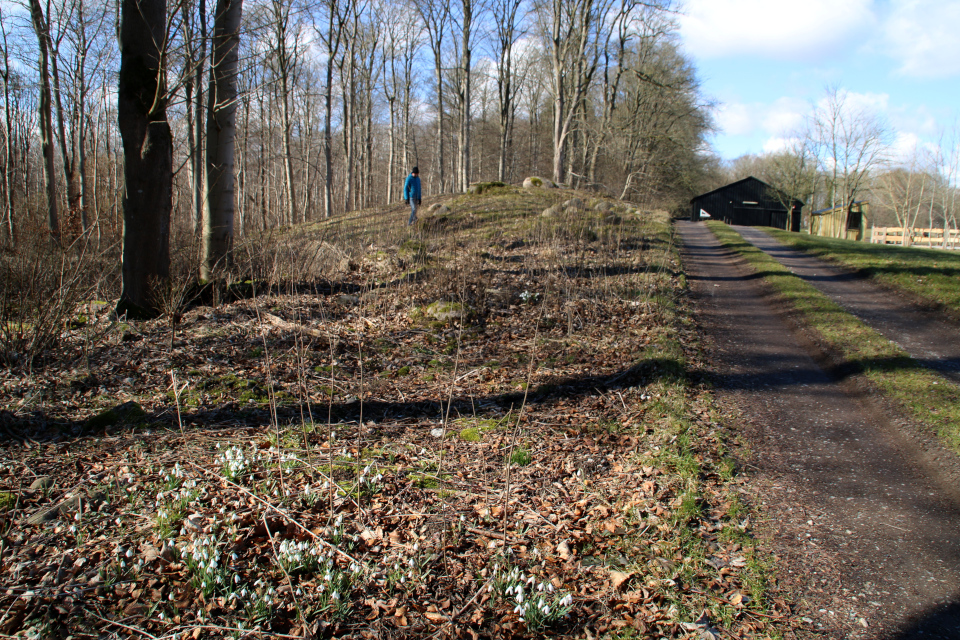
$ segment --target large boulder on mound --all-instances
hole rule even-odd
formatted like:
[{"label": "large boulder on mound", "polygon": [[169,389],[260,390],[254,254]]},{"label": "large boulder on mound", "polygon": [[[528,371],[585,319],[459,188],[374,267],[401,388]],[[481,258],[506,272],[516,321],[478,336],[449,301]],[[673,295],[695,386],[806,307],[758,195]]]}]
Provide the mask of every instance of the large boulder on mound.
[{"label": "large boulder on mound", "polygon": [[438,216],[443,216],[451,214],[451,209],[444,204],[440,203],[433,203],[427,210],[427,215]]},{"label": "large boulder on mound", "polygon": [[554,205],[544,210],[541,214],[542,217],[547,218],[556,217],[563,209],[558,205]]},{"label": "large boulder on mound", "polygon": [[467,193],[472,194],[479,195],[492,188],[501,187],[506,186],[505,183],[497,181],[492,181],[488,182],[480,182],[469,185]]},{"label": "large boulder on mound", "polygon": [[544,182],[541,178],[537,177],[527,177],[523,183],[523,188],[528,189],[539,187],[543,186]]},{"label": "large boulder on mound", "polygon": [[595,203],[594,208],[597,212],[602,213],[609,213],[614,212],[615,208],[614,204],[608,201],[604,200],[600,200]]}]

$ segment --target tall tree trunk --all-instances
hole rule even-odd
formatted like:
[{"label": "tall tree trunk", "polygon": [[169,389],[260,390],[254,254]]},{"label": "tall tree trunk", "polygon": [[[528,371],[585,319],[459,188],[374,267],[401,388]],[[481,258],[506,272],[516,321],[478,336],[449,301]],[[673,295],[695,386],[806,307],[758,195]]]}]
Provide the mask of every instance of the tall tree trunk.
[{"label": "tall tree trunk", "polygon": [[124,149],[123,246],[122,270],[123,282],[117,313],[143,316],[153,314],[157,305],[154,288],[169,277],[169,242],[172,201],[172,136],[166,113],[167,96],[165,83],[164,50],[166,43],[166,0],[121,0],[119,39],[121,61],[118,92],[118,122]]},{"label": "tall tree trunk", "polygon": [[396,136],[395,94],[388,97],[390,123],[389,124],[389,146],[387,168],[387,185],[386,198],[387,204],[393,203],[393,189],[395,162]]},{"label": "tall tree trunk", "polygon": [[193,169],[192,174],[193,206],[195,225],[201,227],[204,208],[205,187],[204,176],[205,161],[203,132],[205,123],[203,103],[203,89],[207,41],[207,27],[206,0],[199,0],[198,7],[198,25],[200,34],[199,51],[196,61],[194,108],[195,118],[193,122],[195,145],[191,159]]},{"label": "tall tree trunk", "polygon": [[438,97],[437,102],[438,107],[437,112],[437,163],[439,175],[438,174],[440,188],[439,191],[442,194],[446,193],[446,184],[444,150],[444,108],[442,74],[442,64],[439,55],[435,58],[435,68],[437,83],[437,93]]},{"label": "tall tree trunk", "polygon": [[329,219],[333,214],[333,176],[332,153],[332,112],[333,72],[343,35],[345,24],[343,16],[348,14],[338,12],[338,7],[342,7],[344,12],[350,11],[352,7],[346,2],[338,2],[338,0],[327,0],[328,20],[326,39],[327,51],[327,59],[325,69],[324,118],[323,133],[324,177],[324,217]]},{"label": "tall tree trunk", "polygon": [[332,46],[327,49],[329,55],[326,68],[326,91],[324,97],[324,126],[323,139],[324,167],[324,218],[330,218],[333,214],[333,176],[332,153],[332,95],[333,59],[336,53]]},{"label": "tall tree trunk", "polygon": [[233,242],[235,202],[234,181],[234,160],[236,125],[237,74],[242,5],[242,0],[218,0],[216,10],[213,35],[207,120],[204,217],[203,226],[203,262],[201,268],[201,277],[208,282],[214,278],[217,270],[228,265]]},{"label": "tall tree trunk", "polygon": [[3,40],[3,56],[4,68],[2,76],[4,84],[4,183],[5,198],[4,207],[5,226],[10,246],[16,246],[16,228],[14,220],[15,197],[14,190],[14,181],[16,157],[13,150],[14,139],[12,128],[12,115],[10,105],[9,81],[10,77],[9,50],[6,30],[1,27]]},{"label": "tall tree trunk", "polygon": [[49,67],[50,48],[48,30],[39,0],[30,0],[32,23],[38,39],[40,58],[40,79],[39,120],[46,191],[48,228],[52,238],[56,243],[60,243],[60,232],[55,165],[52,117],[52,102]]},{"label": "tall tree trunk", "polygon": [[289,102],[290,98],[290,90],[288,82],[288,70],[284,69],[281,73],[281,89],[282,93],[281,114],[283,134],[284,178],[284,193],[286,201],[286,214],[289,224],[298,224],[297,213],[295,198],[294,179],[291,136],[292,124]]},{"label": "tall tree trunk", "polygon": [[[347,81],[345,85],[344,106],[345,115],[343,124],[344,132],[345,162],[346,177],[344,183],[345,190],[344,199],[346,211],[351,211],[355,209],[353,183],[354,179],[355,125],[355,42],[348,44],[349,50],[347,57]],[[356,34],[351,34],[351,38],[357,38]]]},{"label": "tall tree trunk", "polygon": [[75,230],[75,217],[79,210],[80,198],[80,189],[76,169],[76,160],[77,132],[75,127],[71,128],[69,149],[67,143],[67,139],[58,61],[58,56],[55,52],[50,58],[52,77],[54,102],[56,109],[57,125],[58,129],[62,164],[67,188],[68,234]]},{"label": "tall tree trunk", "polygon": [[79,49],[76,62],[76,82],[77,82],[74,126],[76,130],[76,150],[78,157],[79,196],[78,203],[82,231],[86,233],[89,228],[88,212],[89,208],[89,187],[86,172],[86,145],[88,133],[88,119],[86,98],[88,89],[87,83],[86,59],[88,51],[87,35],[84,26],[85,15],[83,0],[77,0],[77,12],[79,21],[78,36]]},{"label": "tall tree trunk", "polygon": [[472,24],[473,0],[463,0],[463,24],[460,77],[460,98],[461,116],[459,142],[460,162],[460,190],[466,192],[469,187],[471,173],[470,168],[471,73],[471,45],[470,41]]}]

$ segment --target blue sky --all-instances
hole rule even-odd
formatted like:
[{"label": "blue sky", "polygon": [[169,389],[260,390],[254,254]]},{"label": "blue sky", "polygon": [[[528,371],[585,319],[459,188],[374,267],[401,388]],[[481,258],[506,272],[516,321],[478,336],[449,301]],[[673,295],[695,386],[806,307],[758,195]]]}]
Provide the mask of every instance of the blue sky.
[{"label": "blue sky", "polygon": [[942,132],[953,128],[960,114],[960,0],[686,0],[679,18],[682,44],[697,66],[705,95],[718,103],[714,116],[720,130],[711,140],[718,155],[727,160],[746,154],[775,150],[800,126],[831,84],[848,92],[848,102],[871,109],[888,123],[894,140],[894,153],[906,155],[916,146],[935,145]]}]

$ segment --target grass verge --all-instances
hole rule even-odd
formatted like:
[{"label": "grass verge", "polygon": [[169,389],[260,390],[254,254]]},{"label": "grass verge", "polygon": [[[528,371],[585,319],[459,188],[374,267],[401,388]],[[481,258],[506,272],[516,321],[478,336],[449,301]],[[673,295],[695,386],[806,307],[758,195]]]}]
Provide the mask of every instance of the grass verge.
[{"label": "grass verge", "polygon": [[774,259],[752,245],[722,222],[707,222],[708,226],[724,246],[737,252],[756,270],[767,274],[764,278],[773,288],[779,297],[798,313],[803,322],[814,332],[828,352],[841,362],[841,371],[846,374],[863,374],[885,397],[901,407],[911,416],[934,431],[944,444],[960,454],[960,388],[923,367],[896,345],[849,313],[822,293],[796,276]]}]

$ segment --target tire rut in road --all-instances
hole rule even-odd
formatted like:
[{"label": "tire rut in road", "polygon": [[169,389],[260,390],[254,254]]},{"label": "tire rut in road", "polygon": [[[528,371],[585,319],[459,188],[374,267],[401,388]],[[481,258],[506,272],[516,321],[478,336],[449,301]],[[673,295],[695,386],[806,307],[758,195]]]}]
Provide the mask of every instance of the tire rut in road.
[{"label": "tire rut in road", "polygon": [[810,606],[803,611],[832,637],[883,638],[920,631],[928,638],[960,637],[960,501],[946,480],[930,470],[890,416],[848,382],[838,382],[817,365],[802,337],[795,334],[772,303],[765,287],[702,224],[678,222],[685,265],[698,315],[698,322],[711,350],[712,374],[722,401],[731,403],[746,417],[745,436],[754,454],[755,478],[783,581]]},{"label": "tire rut in road", "polygon": [[848,311],[895,343],[921,364],[956,382],[960,382],[960,326],[939,314],[919,307],[898,297],[889,290],[859,275],[830,264],[801,251],[785,246],[759,228],[733,226],[733,230],[737,231],[743,238],[775,259],[800,278],[825,294]]}]

